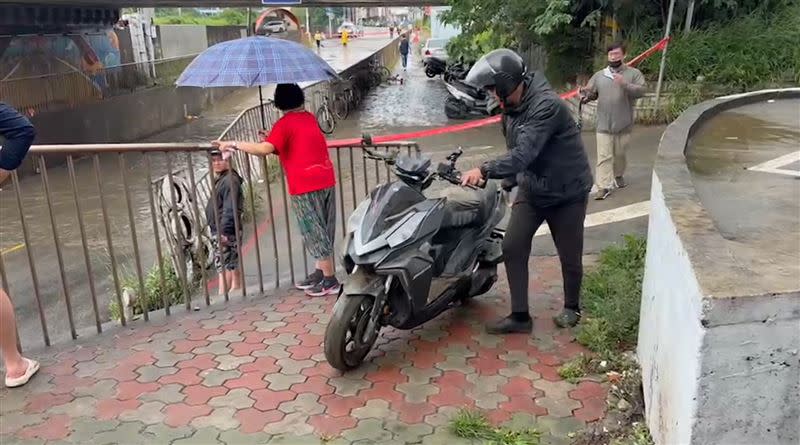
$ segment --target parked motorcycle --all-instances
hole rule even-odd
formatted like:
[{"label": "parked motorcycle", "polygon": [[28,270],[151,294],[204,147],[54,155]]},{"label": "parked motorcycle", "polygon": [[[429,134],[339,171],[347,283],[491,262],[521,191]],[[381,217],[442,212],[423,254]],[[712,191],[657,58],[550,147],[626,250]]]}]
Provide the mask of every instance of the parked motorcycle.
[{"label": "parked motorcycle", "polygon": [[463,81],[466,77],[472,65],[460,60],[454,63],[448,64],[445,72],[443,78],[445,82],[450,82],[454,80],[458,80]]},{"label": "parked motorcycle", "polygon": [[437,57],[431,56],[426,59],[425,64],[425,73],[428,78],[433,78],[438,75],[441,75],[445,73],[447,69],[447,62],[444,60]]},{"label": "parked motorcycle", "polygon": [[473,116],[482,116],[498,114],[501,110],[497,101],[483,90],[472,86],[458,79],[452,78],[451,81],[444,83],[450,95],[445,99],[445,113],[449,119],[466,119]]},{"label": "parked motorcycle", "polygon": [[423,193],[435,180],[460,185],[461,175],[454,166],[462,153],[461,149],[449,155],[446,163],[440,163],[435,172],[430,172],[431,160],[425,157],[398,156],[397,152],[377,153],[365,149],[367,158],[382,161],[391,166],[398,180],[377,186],[348,219],[344,264],[348,277],[336,303],[325,334],[324,350],[327,361],[335,368],[344,371],[358,367],[372,348],[384,326],[407,330],[418,326],[473,297],[488,292],[497,279],[497,265],[503,260],[501,247],[504,232],[496,227],[503,217],[506,208],[504,192],[492,180],[482,189],[472,187],[468,191],[469,199],[452,199],[428,197]]}]

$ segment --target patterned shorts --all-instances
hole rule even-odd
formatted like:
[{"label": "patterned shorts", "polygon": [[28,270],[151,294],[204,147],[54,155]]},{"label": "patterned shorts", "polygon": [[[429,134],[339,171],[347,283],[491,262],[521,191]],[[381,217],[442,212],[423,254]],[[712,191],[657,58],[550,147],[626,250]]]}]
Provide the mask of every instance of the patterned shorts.
[{"label": "patterned shorts", "polygon": [[307,251],[316,259],[332,257],[335,236],[336,222],[336,210],[335,187],[293,196],[291,198],[292,209],[297,220]]},{"label": "patterned shorts", "polygon": [[212,243],[214,251],[214,262],[217,273],[221,273],[224,271],[231,271],[236,270],[239,266],[239,262],[238,247],[236,241],[230,241],[219,248],[216,236],[212,239]]}]

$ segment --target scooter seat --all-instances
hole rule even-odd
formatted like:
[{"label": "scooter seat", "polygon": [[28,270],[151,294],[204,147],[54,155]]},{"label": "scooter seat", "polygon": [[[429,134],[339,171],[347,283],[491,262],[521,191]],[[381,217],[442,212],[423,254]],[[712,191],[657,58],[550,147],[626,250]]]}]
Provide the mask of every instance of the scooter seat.
[{"label": "scooter seat", "polygon": [[470,190],[450,187],[444,195],[448,198],[445,204],[445,214],[442,224],[442,228],[454,228],[478,226],[488,219],[496,204],[497,196],[497,185],[494,181],[490,181],[483,190]]}]

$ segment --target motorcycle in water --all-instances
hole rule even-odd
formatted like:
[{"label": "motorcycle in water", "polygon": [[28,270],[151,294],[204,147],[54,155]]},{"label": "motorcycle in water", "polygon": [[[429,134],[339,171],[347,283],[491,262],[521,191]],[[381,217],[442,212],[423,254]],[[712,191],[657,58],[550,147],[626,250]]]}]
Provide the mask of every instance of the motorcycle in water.
[{"label": "motorcycle in water", "polygon": [[448,118],[453,119],[466,119],[472,116],[485,116],[498,114],[501,110],[497,101],[490,95],[483,90],[475,87],[455,78],[451,78],[451,81],[446,81],[445,85],[448,91],[449,95],[445,100],[445,113]]},{"label": "motorcycle in water", "polygon": [[431,56],[426,59],[425,64],[425,73],[428,78],[433,78],[438,75],[444,74],[447,69],[447,63],[445,60],[432,56]]},{"label": "motorcycle in water", "polygon": [[505,233],[496,227],[504,216],[506,193],[493,181],[483,184],[484,188],[471,187],[464,192],[470,196],[465,199],[455,199],[428,197],[423,193],[435,180],[460,185],[461,175],[454,165],[462,153],[461,149],[449,155],[446,162],[439,164],[435,172],[430,172],[431,160],[426,157],[397,156],[397,152],[377,153],[364,148],[366,158],[382,161],[391,166],[398,179],[379,186],[360,204],[349,218],[343,263],[348,274],[325,332],[324,353],[331,366],[342,371],[358,367],[371,350],[384,326],[407,330],[418,326],[473,297],[488,292],[497,280],[497,266],[502,260],[502,240]]}]

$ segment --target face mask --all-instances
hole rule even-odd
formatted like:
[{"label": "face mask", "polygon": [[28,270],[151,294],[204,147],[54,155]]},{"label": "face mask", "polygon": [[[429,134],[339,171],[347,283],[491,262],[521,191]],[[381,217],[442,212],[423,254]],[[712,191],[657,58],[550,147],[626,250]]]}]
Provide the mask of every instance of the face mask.
[{"label": "face mask", "polygon": [[622,61],[620,60],[617,61],[609,62],[609,66],[612,68],[618,68],[622,65]]}]

